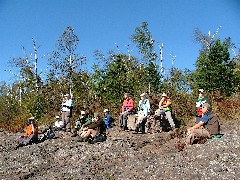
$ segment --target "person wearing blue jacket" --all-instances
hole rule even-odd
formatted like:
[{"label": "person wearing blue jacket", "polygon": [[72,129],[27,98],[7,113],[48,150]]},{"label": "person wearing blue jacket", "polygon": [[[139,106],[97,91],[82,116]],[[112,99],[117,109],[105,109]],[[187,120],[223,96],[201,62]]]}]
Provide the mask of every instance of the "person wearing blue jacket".
[{"label": "person wearing blue jacket", "polygon": [[104,109],[104,113],[105,117],[104,118],[104,122],[106,126],[107,129],[110,130],[113,128],[114,119],[113,119],[112,115],[111,115],[109,110],[108,109]]}]

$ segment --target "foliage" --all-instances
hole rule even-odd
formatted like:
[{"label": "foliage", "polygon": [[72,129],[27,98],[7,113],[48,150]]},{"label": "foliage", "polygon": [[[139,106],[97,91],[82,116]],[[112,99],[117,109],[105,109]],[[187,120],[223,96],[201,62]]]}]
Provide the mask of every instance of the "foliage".
[{"label": "foliage", "polygon": [[139,50],[140,53],[144,55],[144,59],[152,60],[156,60],[157,59],[157,55],[154,50],[154,42],[155,42],[152,38],[151,32],[149,31],[148,27],[148,23],[146,22],[142,22],[142,23],[139,27],[135,28],[135,34],[132,34],[131,39],[136,45],[136,46]]},{"label": "foliage", "polygon": [[[136,107],[140,99],[139,95],[144,92],[148,93],[151,104],[152,114],[158,107],[159,101],[163,92],[167,93],[172,100],[173,106],[173,112],[177,120],[190,120],[192,117],[192,110],[194,105],[195,93],[198,88],[202,88],[211,93],[211,99],[213,103],[215,112],[224,112],[220,115],[227,117],[227,113],[236,114],[239,107],[239,103],[237,98],[232,98],[234,95],[238,97],[240,80],[239,55],[231,59],[228,51],[233,45],[229,38],[221,42],[220,39],[215,40],[207,35],[197,32],[196,40],[203,45],[196,63],[196,70],[192,72],[187,69],[182,70],[177,68],[172,68],[166,77],[162,77],[158,68],[155,61],[158,58],[154,49],[154,41],[148,27],[148,23],[143,22],[135,31],[131,38],[143,56],[143,60],[123,53],[116,53],[110,50],[106,56],[100,51],[95,51],[96,58],[91,73],[82,70],[82,65],[88,61],[86,57],[77,55],[77,48],[79,41],[78,37],[74,32],[73,28],[68,27],[59,38],[57,42],[56,50],[52,51],[49,61],[50,68],[46,79],[42,79],[35,71],[34,64],[31,57],[26,54],[23,57],[11,58],[10,63],[19,70],[16,81],[8,87],[4,82],[0,87],[0,128],[4,128],[13,131],[20,130],[26,125],[26,121],[29,116],[34,116],[39,120],[39,124],[44,123],[52,123],[55,115],[60,115],[61,105],[63,94],[70,92],[73,96],[74,108],[72,120],[79,116],[81,109],[91,113],[96,112],[103,112],[103,109],[108,108],[117,120],[123,97],[124,92],[129,92],[135,101]],[[38,82],[45,83],[40,87]],[[160,81],[161,77],[164,81]]]},{"label": "foliage", "polygon": [[222,44],[218,38],[210,48],[209,50],[209,54],[206,54],[206,53],[202,51],[196,63],[196,67],[197,67],[195,74],[194,72],[195,83],[198,88],[203,88],[207,91],[211,92],[212,93],[216,91],[220,91],[221,93],[226,95],[229,96],[234,92],[234,88],[236,84],[235,74],[234,70],[236,66],[236,63],[232,60],[230,60],[230,56],[228,51],[229,45],[226,39]]}]

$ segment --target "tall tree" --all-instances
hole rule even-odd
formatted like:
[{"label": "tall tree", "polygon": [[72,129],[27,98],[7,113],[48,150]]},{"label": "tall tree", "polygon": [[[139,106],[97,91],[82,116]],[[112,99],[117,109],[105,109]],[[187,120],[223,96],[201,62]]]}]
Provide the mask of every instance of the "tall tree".
[{"label": "tall tree", "polygon": [[142,22],[142,24],[138,27],[135,28],[135,33],[131,35],[131,40],[135,43],[137,48],[138,48],[140,53],[143,54],[143,58],[150,61],[151,60],[155,60],[157,59],[157,55],[154,50],[154,42],[155,42],[152,38],[152,37],[151,33],[148,28],[148,23],[146,22]]},{"label": "tall tree", "polygon": [[226,39],[222,44],[219,38],[210,46],[209,50],[209,54],[207,54],[203,51],[201,52],[199,57],[196,63],[195,82],[197,86],[198,87],[203,88],[211,92],[219,91],[223,94],[227,95],[231,95],[234,91],[235,81],[233,77],[237,76],[236,75],[234,71],[236,67],[236,63],[232,60],[230,59],[230,55],[228,51],[228,50],[230,46],[230,39]]},{"label": "tall tree", "polygon": [[[72,78],[73,73],[78,74],[81,70],[81,65],[86,62],[86,57],[84,56],[79,56],[75,51],[79,42],[79,40],[78,36],[74,33],[74,29],[71,27],[67,27],[65,31],[63,33],[59,38],[56,45],[57,49],[57,50],[52,52],[52,56],[49,59],[49,64],[51,68],[51,74],[47,77],[51,78],[53,78],[49,80],[64,80],[64,84],[68,85],[68,89],[71,91],[74,85],[72,83]],[[62,92],[65,93],[67,92]]]}]

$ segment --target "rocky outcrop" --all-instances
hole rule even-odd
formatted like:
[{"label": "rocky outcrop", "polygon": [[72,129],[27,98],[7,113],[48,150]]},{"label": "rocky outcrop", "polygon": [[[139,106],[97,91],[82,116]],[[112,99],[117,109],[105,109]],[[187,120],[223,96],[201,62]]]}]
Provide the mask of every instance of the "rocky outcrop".
[{"label": "rocky outcrop", "polygon": [[78,142],[74,140],[69,133],[60,131],[56,133],[56,138],[39,143],[22,147],[16,149],[15,139],[21,134],[19,133],[15,134],[2,131],[0,134],[1,141],[0,146],[1,155],[0,156],[0,175],[1,179],[112,179],[158,179],[240,179],[240,134],[238,122],[230,124],[223,125],[223,137],[219,139],[212,139],[203,144],[197,144],[185,147],[184,150],[179,152],[175,147],[177,139],[173,137],[171,132],[164,132],[152,134],[133,134],[129,132],[120,131],[116,128],[108,134],[108,138],[105,142],[90,144],[83,142]]}]

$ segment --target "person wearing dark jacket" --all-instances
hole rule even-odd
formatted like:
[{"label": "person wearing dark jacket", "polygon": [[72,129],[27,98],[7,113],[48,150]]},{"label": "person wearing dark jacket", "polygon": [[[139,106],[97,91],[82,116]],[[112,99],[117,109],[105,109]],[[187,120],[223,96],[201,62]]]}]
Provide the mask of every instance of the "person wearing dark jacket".
[{"label": "person wearing dark jacket", "polygon": [[83,140],[87,140],[89,138],[94,138],[100,135],[105,135],[106,133],[106,129],[104,121],[100,118],[100,114],[96,113],[94,113],[94,118],[93,122],[86,127],[83,128],[83,131],[80,136]]}]

